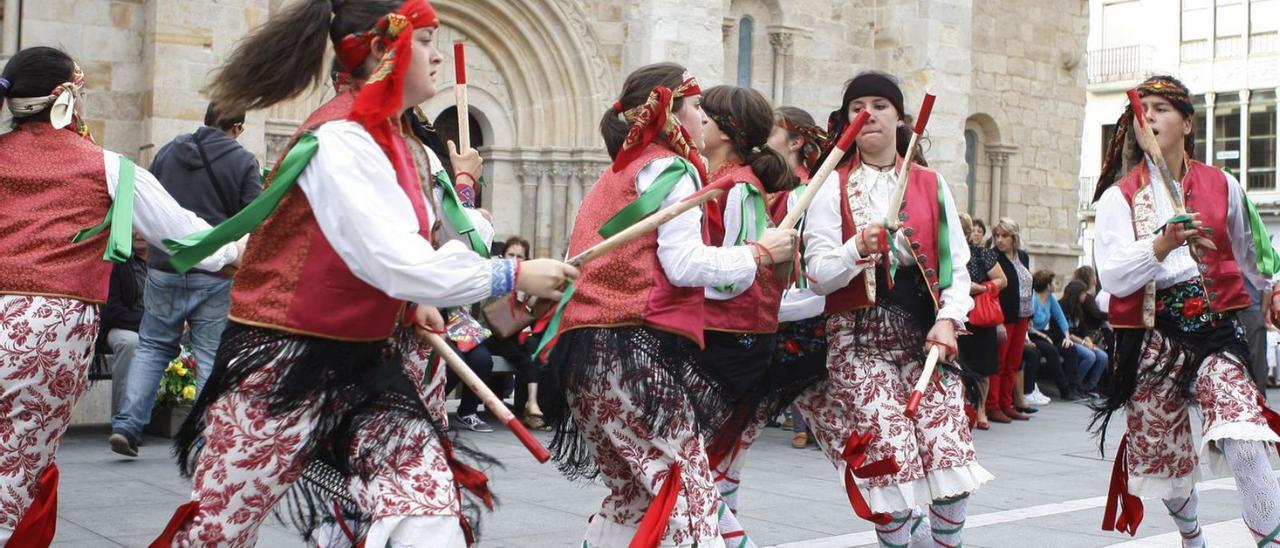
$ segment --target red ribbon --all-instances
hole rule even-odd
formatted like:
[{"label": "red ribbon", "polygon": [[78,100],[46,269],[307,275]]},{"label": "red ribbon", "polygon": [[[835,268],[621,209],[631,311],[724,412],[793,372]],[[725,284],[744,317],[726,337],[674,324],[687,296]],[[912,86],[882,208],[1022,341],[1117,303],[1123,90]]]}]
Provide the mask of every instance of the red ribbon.
[{"label": "red ribbon", "polygon": [[[1126,461],[1128,433],[1122,438],[1115,459],[1103,520],[1102,529],[1106,531],[1118,531],[1127,533],[1131,536],[1135,535],[1144,515],[1143,505],[1140,498],[1129,493],[1128,484],[1128,469]],[[1119,508],[1119,516],[1116,515]]]},{"label": "red ribbon", "polygon": [[41,474],[38,480],[37,496],[13,531],[8,546],[49,546],[54,538],[56,526],[57,492],[59,473],[56,465],[51,463]]},{"label": "red ribbon", "polygon": [[681,468],[679,463],[672,463],[666,479],[643,516],[637,531],[630,544],[629,548],[657,548],[663,539],[681,487]]},{"label": "red ribbon", "polygon": [[[701,183],[705,184],[708,180],[708,174],[704,163],[687,130],[674,119],[672,110],[675,99],[701,94],[702,92],[696,80],[687,74],[685,81],[674,91],[661,84],[652,90],[644,103],[627,110],[623,114],[630,125],[630,130],[623,144],[614,159],[612,166],[613,172],[619,172],[642,154],[645,148],[659,136],[671,146],[673,150],[696,168]],[[615,102],[615,110],[624,105]]]},{"label": "red ribbon", "polygon": [[884,459],[864,464],[873,434],[869,431],[863,434],[852,433],[841,455],[846,464],[845,475],[845,486],[849,500],[857,516],[878,525],[885,525],[893,519],[889,513],[873,513],[868,504],[862,496],[854,477],[863,479],[897,473],[900,467],[893,456]]},{"label": "red ribbon", "polygon": [[173,545],[173,541],[180,529],[194,518],[198,514],[200,506],[199,501],[192,501],[178,507],[163,531],[149,546],[149,548],[168,548]]},{"label": "red ribbon", "polygon": [[464,463],[457,459],[454,453],[452,445],[448,440],[442,438],[441,441],[449,468],[460,489],[465,489],[481,499],[488,510],[493,510],[493,498],[487,484],[488,478],[483,472]]}]

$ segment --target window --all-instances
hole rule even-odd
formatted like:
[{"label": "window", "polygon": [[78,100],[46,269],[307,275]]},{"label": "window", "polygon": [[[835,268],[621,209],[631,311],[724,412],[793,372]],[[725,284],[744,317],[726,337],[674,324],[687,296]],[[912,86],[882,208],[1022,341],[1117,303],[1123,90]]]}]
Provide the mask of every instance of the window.
[{"label": "window", "polygon": [[1217,0],[1214,19],[1215,27],[1215,57],[1222,58],[1239,57],[1245,54],[1243,35],[1247,21],[1244,0]]},{"label": "window", "polygon": [[1250,190],[1276,190],[1276,170],[1277,136],[1276,113],[1277,105],[1275,91],[1252,91],[1249,109],[1248,165],[1246,188]]},{"label": "window", "polygon": [[1207,161],[1205,151],[1209,149],[1209,145],[1206,141],[1208,128],[1207,123],[1207,111],[1208,107],[1204,95],[1197,95],[1192,97],[1192,101],[1195,111],[1193,118],[1193,130],[1197,138],[1193,153],[1193,159],[1198,160],[1203,162]]},{"label": "window", "polygon": [[749,16],[743,16],[739,23],[738,55],[737,64],[737,86],[742,87],[751,87],[752,83],[753,49],[753,19]]},{"label": "window", "polygon": [[978,137],[976,131],[970,129],[966,129],[963,134],[965,143],[965,160],[968,167],[967,171],[966,180],[968,188],[968,213],[971,215],[975,214],[976,191],[978,164],[977,159]]},{"label": "window", "polygon": [[1220,99],[1215,106],[1214,127],[1214,140],[1212,144],[1212,164],[1238,175],[1240,170],[1240,148],[1241,144],[1240,125],[1240,105],[1237,98],[1228,102]]},{"label": "window", "polygon": [[1209,45],[1213,37],[1211,0],[1184,0],[1183,5],[1181,31],[1182,49],[1181,54],[1182,58],[1187,61],[1208,59],[1210,50]]},{"label": "window", "polygon": [[1280,0],[1253,0],[1250,5],[1250,54],[1267,53],[1274,53],[1280,50],[1277,37],[1280,33]]},{"label": "window", "polygon": [[1124,0],[1104,4],[1102,30],[1103,42],[1101,46],[1105,49],[1126,46],[1137,45],[1140,33],[1134,32],[1133,22],[1142,20],[1141,4],[1136,0]]}]

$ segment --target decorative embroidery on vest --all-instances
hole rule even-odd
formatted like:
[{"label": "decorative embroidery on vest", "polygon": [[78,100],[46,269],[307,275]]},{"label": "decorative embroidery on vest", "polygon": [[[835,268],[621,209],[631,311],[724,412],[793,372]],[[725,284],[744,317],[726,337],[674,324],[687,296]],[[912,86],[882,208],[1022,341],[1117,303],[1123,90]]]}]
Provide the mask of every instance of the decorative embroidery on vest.
[{"label": "decorative embroidery on vest", "polygon": [[[1136,191],[1133,200],[1132,211],[1135,236],[1141,240],[1154,233],[1162,224],[1157,218],[1153,201],[1152,186],[1148,181]],[[1150,329],[1155,326],[1156,299],[1156,284],[1153,280],[1144,286],[1142,307],[1143,315],[1143,325]]]},{"label": "decorative embroidery on vest", "polygon": [[[862,170],[855,168],[851,169],[846,182],[849,205],[855,228],[868,226],[873,222],[880,220],[882,216],[872,211],[869,195],[864,192],[859,176]],[[876,293],[875,268],[864,269],[862,275],[869,303],[874,304],[876,300]],[[890,258],[886,257],[881,260],[887,260]]]}]

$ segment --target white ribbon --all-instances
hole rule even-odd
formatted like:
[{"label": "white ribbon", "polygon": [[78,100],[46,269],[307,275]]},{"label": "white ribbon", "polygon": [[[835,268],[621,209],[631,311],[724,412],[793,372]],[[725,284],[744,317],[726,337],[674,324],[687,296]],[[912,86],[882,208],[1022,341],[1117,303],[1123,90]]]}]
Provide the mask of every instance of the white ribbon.
[{"label": "white ribbon", "polygon": [[10,109],[15,116],[28,116],[40,113],[48,107],[50,111],[50,123],[56,129],[61,129],[70,125],[74,118],[78,92],[78,88],[75,84],[67,82],[60,85],[62,92],[56,95],[52,94],[41,97],[33,97],[11,98],[7,101]]}]

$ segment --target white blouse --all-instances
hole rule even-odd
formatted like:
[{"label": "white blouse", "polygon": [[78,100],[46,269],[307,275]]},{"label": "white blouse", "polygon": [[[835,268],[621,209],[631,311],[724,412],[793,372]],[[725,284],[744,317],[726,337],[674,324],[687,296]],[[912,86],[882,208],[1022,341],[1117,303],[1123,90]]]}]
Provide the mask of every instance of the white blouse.
[{"label": "white blouse", "polygon": [[[1179,247],[1168,254],[1162,262],[1157,260],[1153,248],[1155,234],[1135,235],[1132,211],[1119,186],[1113,185],[1105,191],[1095,206],[1096,220],[1094,253],[1101,285],[1110,294],[1122,297],[1132,295],[1154,279],[1159,290],[1195,278],[1199,272],[1187,246]],[[1246,220],[1241,186],[1235,177],[1227,173],[1228,200],[1227,213],[1227,229],[1231,237],[1232,252],[1244,274],[1254,286],[1264,290],[1271,285],[1257,270],[1250,227]],[[1148,161],[1156,219],[1166,219],[1173,216],[1173,206],[1162,188],[1163,180],[1154,165]],[[1174,186],[1181,191],[1180,182]]]},{"label": "white blouse", "polygon": [[[668,279],[673,285],[680,287],[704,287],[733,284],[747,288],[755,277],[757,265],[750,249],[745,246],[728,248],[705,245],[702,240],[702,208],[692,208],[659,227],[657,256]],[[651,186],[660,174],[676,160],[673,156],[653,161],[640,170],[636,178],[637,192],[642,193]],[[676,184],[671,192],[661,204],[662,209],[672,205],[694,193],[696,189],[693,178],[685,174]]]},{"label": "white blouse", "polygon": [[[838,172],[833,172],[818,191],[806,214],[807,218],[805,231],[806,259],[812,287],[817,294],[828,295],[848,285],[866,266],[856,248],[856,237],[846,241],[842,239],[841,192]],[[963,325],[973,304],[969,291],[970,281],[966,266],[969,259],[969,250],[960,223],[952,194],[942,175],[937,175],[944,192],[953,269],[952,285],[941,291],[941,303],[937,317],[951,319]],[[877,219],[885,218],[896,187],[896,175],[891,172],[881,172],[864,164],[850,175],[863,190],[868,200],[867,209]],[[900,265],[913,265],[917,263],[905,236],[900,230],[895,236],[892,248]]]},{"label": "white blouse", "polygon": [[[796,321],[815,317],[823,313],[825,306],[825,296],[815,293],[812,287],[800,288],[793,285],[784,291],[779,312],[779,322],[785,322]],[[795,207],[798,201],[798,193],[794,192],[788,193],[788,211]],[[801,220],[800,227],[804,226],[805,221]]]},{"label": "white blouse", "polygon": [[[164,239],[180,239],[194,232],[210,229],[210,225],[193,213],[181,207],[150,172],[137,165],[134,174],[134,195],[133,228],[154,248],[166,249],[163,243]],[[238,250],[234,244],[227,244],[194,266],[200,270],[215,272],[238,259]],[[121,155],[104,149],[103,154],[108,194],[114,201],[119,183]]]},{"label": "white blouse", "polygon": [[317,223],[328,242],[358,278],[395,298],[437,307],[459,306],[511,291],[514,262],[503,259],[486,259],[472,252],[468,246],[456,240],[448,242],[436,249],[418,234],[419,227],[410,202],[398,185],[394,168],[371,136],[357,123],[343,120],[326,123],[317,129],[318,151],[297,181],[311,207]]}]

